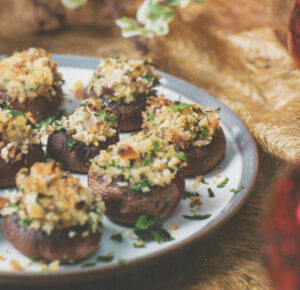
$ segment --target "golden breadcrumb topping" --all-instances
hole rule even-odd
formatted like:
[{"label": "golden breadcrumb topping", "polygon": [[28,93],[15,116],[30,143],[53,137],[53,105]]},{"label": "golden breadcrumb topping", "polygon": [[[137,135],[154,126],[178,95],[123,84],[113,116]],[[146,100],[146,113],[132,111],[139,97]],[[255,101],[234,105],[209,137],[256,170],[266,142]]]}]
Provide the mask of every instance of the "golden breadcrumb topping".
[{"label": "golden breadcrumb topping", "polygon": [[163,95],[158,98],[153,98],[147,102],[149,105],[143,113],[143,128],[147,131],[155,132],[157,134],[162,138],[167,139],[180,148],[184,149],[192,145],[200,147],[209,144],[212,140],[214,135],[219,133],[219,117],[217,114],[220,110],[215,110],[213,111],[200,105],[194,104],[188,104],[180,102],[175,102],[165,99]]},{"label": "golden breadcrumb topping", "polygon": [[62,119],[56,122],[51,126],[55,130],[60,130],[65,129],[69,135],[71,135],[73,139],[83,142],[88,145],[92,144],[99,147],[99,142],[105,142],[109,136],[111,137],[117,134],[117,116],[114,115],[109,108],[106,108],[99,99],[90,98],[82,102],[81,106],[74,111],[71,115],[62,117]]},{"label": "golden breadcrumb topping", "polygon": [[136,60],[129,60],[124,57],[117,57],[113,58],[109,58],[105,60],[101,60],[97,70],[94,74],[87,88],[88,93],[92,91],[99,97],[101,97],[108,101],[129,103],[133,102],[139,98],[149,96],[153,91],[154,87],[158,85],[160,77],[154,73],[154,68],[150,61]]},{"label": "golden breadcrumb topping", "polygon": [[31,113],[22,113],[16,110],[2,109],[0,107],[0,157],[8,163],[13,163],[19,161],[22,157],[22,155],[27,155],[33,144],[40,144],[41,133],[39,131],[35,126],[35,120],[31,118]]},{"label": "golden breadcrumb topping", "polygon": [[24,168],[19,171],[16,178],[17,190],[6,195],[9,201],[2,210],[2,215],[7,216],[15,213],[18,215],[20,227],[29,226],[36,230],[41,230],[49,234],[55,229],[59,229],[69,228],[75,226],[84,226],[88,225],[89,232],[94,232],[100,230],[103,213],[105,209],[104,204],[99,196],[94,196],[89,189],[81,185],[79,179],[75,178],[69,173],[64,174],[59,164],[54,161],[47,163],[35,163],[30,169]]},{"label": "golden breadcrumb topping", "polygon": [[54,86],[60,87],[62,81],[61,74],[57,72],[57,66],[56,62],[50,59],[51,54],[42,49],[31,48],[20,52],[16,52],[4,58],[0,62],[0,90],[5,91],[6,95],[10,97],[10,103],[17,99],[21,103],[25,102],[26,98],[34,98],[38,96],[44,96],[51,100],[51,97],[57,95]]},{"label": "golden breadcrumb topping", "polygon": [[124,138],[115,145],[109,146],[107,150],[102,150],[99,155],[92,159],[91,172],[94,172],[101,176],[108,182],[116,181],[121,186],[129,186],[130,190],[138,191],[140,190],[144,192],[150,191],[153,185],[164,186],[169,185],[178,173],[181,167],[186,166],[186,160],[183,152],[176,152],[174,146],[168,144],[163,140],[153,135],[146,136],[143,131],[138,133]]}]

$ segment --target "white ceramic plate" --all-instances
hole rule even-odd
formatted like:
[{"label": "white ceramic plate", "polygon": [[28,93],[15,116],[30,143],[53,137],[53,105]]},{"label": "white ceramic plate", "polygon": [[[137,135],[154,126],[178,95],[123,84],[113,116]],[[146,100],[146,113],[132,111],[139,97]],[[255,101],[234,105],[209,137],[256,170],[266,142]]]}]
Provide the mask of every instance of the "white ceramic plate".
[{"label": "white ceramic plate", "polygon": [[[57,272],[42,272],[40,267],[36,262],[30,265],[30,261],[11,246],[2,230],[0,234],[0,256],[5,257],[0,262],[0,280],[9,283],[39,281],[43,280],[50,282],[59,279],[76,281],[75,280],[92,277],[102,278],[133,270],[146,264],[157,262],[164,256],[184,249],[194,242],[202,239],[217,228],[236,212],[247,198],[255,180],[256,176],[258,163],[256,147],[251,136],[243,124],[236,115],[220,102],[201,90],[183,81],[163,73],[157,72],[163,76],[162,83],[158,89],[158,93],[164,93],[168,98],[177,100],[180,96],[182,101],[190,103],[199,103],[213,109],[221,107],[221,125],[225,133],[227,144],[225,156],[219,168],[203,176],[209,185],[201,184],[196,190],[202,197],[203,206],[196,214],[211,214],[210,218],[201,221],[184,219],[182,215],[193,215],[189,207],[189,199],[183,200],[173,213],[165,220],[164,225],[166,229],[172,225],[177,225],[178,229],[169,231],[175,240],[161,244],[154,242],[147,243],[145,248],[133,248],[136,239],[128,237],[131,229],[122,227],[112,222],[105,217],[103,221],[104,226],[102,240],[97,252],[83,263],[70,266],[61,266]],[[59,70],[63,75],[65,81],[64,90],[67,100],[63,106],[69,111],[73,110],[81,103],[73,98],[70,89],[74,88],[74,84],[79,80],[86,86],[100,59],[88,57],[60,55],[55,55],[54,59],[59,63]],[[96,257],[105,255],[112,250],[115,254],[112,263],[98,263],[94,266],[83,268],[82,264],[94,262]],[[13,271],[10,266],[10,260],[17,260],[21,265],[25,266],[25,270],[21,272]],[[110,240],[110,236],[124,230],[122,243]],[[196,191],[192,188],[193,178],[188,178],[186,182],[186,191]],[[230,178],[227,184],[223,189],[216,186],[226,177]],[[84,185],[87,185],[87,175],[76,174]],[[235,195],[230,189],[239,189],[242,185],[245,189]],[[209,197],[207,190],[209,186],[215,194],[214,198]],[[119,263],[119,259],[127,260],[127,265],[122,267]],[[216,174],[221,175],[217,179]],[[3,189],[0,194],[4,193]]]}]

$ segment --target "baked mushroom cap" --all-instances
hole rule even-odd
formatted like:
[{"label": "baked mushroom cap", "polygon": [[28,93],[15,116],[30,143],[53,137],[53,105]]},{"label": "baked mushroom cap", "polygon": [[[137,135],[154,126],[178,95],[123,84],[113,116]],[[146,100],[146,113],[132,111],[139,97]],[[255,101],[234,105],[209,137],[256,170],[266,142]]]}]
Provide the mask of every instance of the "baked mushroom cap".
[{"label": "baked mushroom cap", "polygon": [[143,115],[143,128],[146,132],[157,135],[175,145],[176,149],[185,153],[186,160],[188,165],[183,170],[184,176],[192,176],[205,173],[214,168],[221,160],[225,152],[226,142],[223,131],[219,124],[218,109],[213,111],[200,105],[177,102],[173,102],[165,98],[162,94],[159,98],[154,98],[148,101],[149,105]]},{"label": "baked mushroom cap", "polygon": [[15,178],[18,171],[23,167],[30,167],[35,161],[40,161],[44,154],[42,148],[40,137],[41,139],[41,134],[35,125],[35,120],[32,119],[30,113],[25,114],[15,110],[4,109],[0,108],[0,182],[0,187],[10,187],[15,185]]},{"label": "baked mushroom cap", "polygon": [[62,100],[61,75],[57,70],[57,65],[51,58],[51,54],[46,52],[44,49],[28,48],[30,49],[19,52],[15,52],[11,55],[4,58],[0,61],[0,99],[6,103],[10,108],[18,110],[22,112],[31,112],[34,119],[39,121],[45,118],[51,114],[57,109]]},{"label": "baked mushroom cap", "polygon": [[[145,96],[141,96],[133,102],[129,103],[119,103],[112,101],[110,101],[103,99],[103,102],[112,110],[113,114],[118,117],[118,128],[120,132],[130,132],[138,130],[141,128],[143,120],[142,113],[145,109],[147,104]],[[85,98],[93,97],[91,98],[97,98],[94,89],[88,93],[85,89]]]},{"label": "baked mushroom cap", "polygon": [[78,180],[68,173],[64,175],[59,164],[53,161],[46,163],[36,163],[31,167],[30,171],[25,168],[21,169],[17,175],[17,190],[6,194],[8,201],[1,211],[1,213],[5,218],[5,228],[8,239],[19,251],[28,256],[49,261],[59,260],[64,263],[69,263],[79,261],[87,257],[97,249],[101,237],[102,227],[102,217],[104,209],[104,204],[99,196],[95,196],[90,190],[82,186]]},{"label": "baked mushroom cap", "polygon": [[108,106],[109,106],[118,117],[119,125],[119,129],[121,132],[138,130],[141,126],[142,122],[141,112],[145,109],[147,96],[155,95],[154,89],[159,83],[160,77],[154,73],[154,68],[150,61],[134,60],[129,60],[124,57],[117,58],[110,58],[105,60],[101,60],[97,70],[92,77],[85,91],[85,97],[94,97],[99,98]]},{"label": "baked mushroom cap", "polygon": [[226,147],[226,141],[224,133],[221,127],[219,127],[219,131],[213,138],[211,142],[207,145],[199,147],[194,146],[190,148],[183,151],[187,160],[188,165],[184,168],[182,170],[183,175],[187,177],[194,176],[200,174],[204,174],[215,168],[220,162],[224,156],[225,151]]},{"label": "baked mushroom cap", "polygon": [[92,145],[87,145],[83,142],[73,139],[72,136],[68,135],[65,130],[55,132],[51,133],[48,138],[47,151],[51,157],[62,164],[64,168],[73,172],[82,173],[87,173],[90,165],[90,160],[99,154],[100,150],[105,149],[110,145],[118,142],[119,138],[118,134],[108,138],[105,142],[101,142],[98,146]]},{"label": "baked mushroom cap", "polygon": [[117,117],[112,113],[110,109],[106,108],[99,99],[90,98],[84,101],[81,106],[74,111],[71,115],[62,117],[63,118],[52,125],[52,129],[55,130],[49,137],[47,150],[51,157],[62,163],[65,168],[74,172],[87,173],[90,163],[90,159],[94,157],[99,153],[101,149],[105,149],[110,145],[115,143],[119,140],[119,136],[117,126]]},{"label": "baked mushroom cap", "polygon": [[184,180],[180,172],[185,163],[182,159],[185,159],[183,152],[176,152],[174,146],[167,143],[163,140],[154,135],[146,135],[143,131],[134,135],[124,138],[115,145],[109,146],[107,150],[103,150],[92,161],[88,177],[88,184],[95,194],[100,194],[105,202],[107,210],[107,215],[113,220],[119,223],[126,224],[134,224],[139,216],[143,214],[147,214],[151,216],[166,216],[174,209],[179,202],[184,192]]},{"label": "baked mushroom cap", "polygon": [[27,154],[23,155],[22,155],[21,159],[17,161],[14,163],[7,163],[4,159],[0,158],[0,188],[7,188],[12,187],[16,185],[16,175],[20,169],[25,167],[27,168],[31,167],[34,163],[39,161],[43,158],[44,154],[44,152],[41,144],[34,144]]},{"label": "baked mushroom cap", "polygon": [[[59,230],[55,230],[49,235],[41,230],[34,230],[29,226],[21,227],[19,221],[18,215],[14,214],[5,218],[4,225],[8,239],[16,249],[17,249],[23,254],[31,258],[40,259],[48,261],[54,261],[58,260],[62,263],[71,263],[78,262],[85,259],[97,250],[101,238],[102,232],[101,233],[102,226],[99,226],[97,231],[93,232],[86,236],[83,234],[88,231],[88,225],[84,226],[77,226]],[[70,232],[75,235],[71,237]]]},{"label": "baked mushroom cap", "polygon": [[158,186],[152,187],[150,191],[145,193],[138,191],[132,191],[127,185],[126,187],[120,186],[115,182],[110,183],[106,181],[93,172],[90,172],[88,176],[88,184],[95,194],[100,194],[106,206],[106,214],[109,218],[117,223],[124,225],[134,225],[140,216],[144,214],[151,216],[160,216],[164,218],[170,214],[176,207],[179,203],[184,193],[185,183],[183,176],[179,173],[170,184],[163,187]]}]

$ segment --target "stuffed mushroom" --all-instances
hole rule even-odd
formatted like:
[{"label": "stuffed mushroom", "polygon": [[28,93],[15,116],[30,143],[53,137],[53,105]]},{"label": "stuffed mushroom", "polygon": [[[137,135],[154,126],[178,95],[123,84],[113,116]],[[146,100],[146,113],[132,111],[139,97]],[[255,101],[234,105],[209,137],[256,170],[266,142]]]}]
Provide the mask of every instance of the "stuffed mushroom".
[{"label": "stuffed mushroom", "polygon": [[20,170],[17,176],[17,191],[11,192],[7,195],[8,201],[1,211],[1,213],[5,218],[4,222],[6,234],[9,240],[17,250],[29,257],[49,261],[54,261],[58,260],[62,263],[71,263],[83,260],[94,252],[98,247],[101,238],[102,230],[102,216],[105,208],[100,196],[93,195],[91,191],[81,185],[79,180],[73,177],[68,172],[65,176],[60,165],[53,161],[46,163],[36,163],[29,169],[24,168]]},{"label": "stuffed mushroom", "polygon": [[0,187],[3,188],[11,187],[15,185],[15,178],[18,171],[24,167],[30,167],[35,162],[41,160],[44,154],[40,140],[41,134],[35,124],[35,120],[32,119],[30,113],[25,114],[16,110],[2,109],[0,107]]},{"label": "stuffed mushroom", "polygon": [[165,217],[173,211],[180,201],[184,192],[185,182],[180,169],[185,165],[183,152],[176,152],[174,146],[167,144],[162,140],[153,135],[147,137],[144,132],[143,132],[124,138],[118,143],[109,147],[107,150],[102,150],[98,156],[93,159],[88,176],[88,184],[95,194],[101,195],[106,207],[106,215],[112,220],[118,223],[128,225],[134,225],[138,218],[142,215]]},{"label": "stuffed mushroom", "polygon": [[160,137],[166,139],[171,143],[175,145],[176,150],[185,152],[186,161],[188,165],[183,170],[184,176],[193,176],[206,173],[212,169],[220,162],[224,155],[226,146],[226,140],[222,129],[219,123],[218,109],[213,111],[200,105],[193,104],[188,104],[180,102],[173,102],[164,98],[164,95],[148,101],[149,105],[143,115],[143,129],[147,132],[151,132],[156,134]]},{"label": "stuffed mushroom", "polygon": [[156,94],[154,89],[159,83],[160,77],[154,73],[154,67],[149,61],[135,60],[129,60],[124,57],[116,57],[101,61],[97,69],[85,90],[85,98],[89,97],[100,98],[107,106],[113,110],[114,114],[118,116],[119,128],[120,132],[133,131],[140,129],[142,124],[142,119],[141,112],[146,108],[146,98]]},{"label": "stuffed mushroom", "polygon": [[61,74],[57,70],[57,65],[51,58],[51,54],[42,49],[30,48],[20,52],[15,52],[2,59],[0,62],[0,99],[8,106],[13,109],[16,109],[22,112],[31,112],[33,117],[36,121],[40,121],[53,113],[58,107],[62,100],[62,90],[61,86],[62,82]]},{"label": "stuffed mushroom", "polygon": [[48,139],[47,152],[52,158],[62,163],[65,169],[80,173],[87,173],[90,163],[90,159],[98,155],[101,149],[105,149],[110,145],[115,143],[119,140],[119,136],[117,126],[117,117],[112,113],[110,109],[105,107],[99,99],[90,98],[90,99],[83,101],[82,105],[71,114],[68,116],[64,116],[59,120],[54,122],[52,125],[54,132],[50,134]]}]

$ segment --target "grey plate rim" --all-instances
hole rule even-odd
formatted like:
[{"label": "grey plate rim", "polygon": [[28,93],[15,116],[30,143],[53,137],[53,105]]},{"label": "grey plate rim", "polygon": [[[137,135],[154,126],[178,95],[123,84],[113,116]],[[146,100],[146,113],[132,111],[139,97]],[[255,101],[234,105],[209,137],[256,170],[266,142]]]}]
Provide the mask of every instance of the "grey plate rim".
[{"label": "grey plate rim", "polygon": [[[198,97],[202,97],[201,102],[202,103],[213,108],[221,107],[221,120],[228,126],[233,123],[240,128],[242,135],[238,136],[236,141],[240,147],[244,164],[247,164],[242,173],[241,184],[245,185],[245,190],[234,197],[228,205],[209,223],[201,230],[193,235],[184,240],[165,249],[157,251],[148,255],[130,260],[126,266],[122,266],[118,264],[109,264],[104,266],[82,269],[75,269],[52,272],[16,272],[0,271],[0,282],[15,285],[22,283],[29,284],[35,284],[44,282],[56,284],[62,282],[75,282],[96,279],[100,280],[111,277],[114,275],[121,275],[129,273],[141,268],[151,265],[179,252],[189,248],[215,231],[232,217],[248,198],[254,186],[258,170],[258,154],[256,145],[253,138],[244,124],[235,113],[234,113],[225,105],[199,88],[187,82],[163,72],[157,71],[166,81],[162,86],[174,90],[180,94],[185,95],[197,103],[199,102]],[[53,54],[53,58],[58,64],[58,66],[91,69],[95,70],[99,62],[100,58],[88,56],[57,54]]]}]

